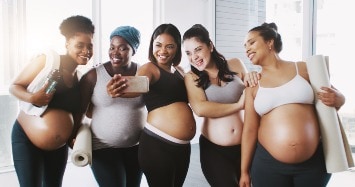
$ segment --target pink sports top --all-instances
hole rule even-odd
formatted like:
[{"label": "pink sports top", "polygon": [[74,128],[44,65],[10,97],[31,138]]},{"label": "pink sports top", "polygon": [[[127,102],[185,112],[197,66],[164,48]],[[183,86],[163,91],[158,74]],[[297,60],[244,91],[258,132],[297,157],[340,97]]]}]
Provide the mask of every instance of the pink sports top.
[{"label": "pink sports top", "polygon": [[275,108],[282,105],[294,103],[309,104],[314,104],[314,93],[312,88],[308,81],[298,74],[298,70],[297,63],[295,63],[297,73],[295,77],[283,85],[271,88],[267,88],[259,86],[254,102],[254,107],[256,112],[261,116],[269,112]]}]

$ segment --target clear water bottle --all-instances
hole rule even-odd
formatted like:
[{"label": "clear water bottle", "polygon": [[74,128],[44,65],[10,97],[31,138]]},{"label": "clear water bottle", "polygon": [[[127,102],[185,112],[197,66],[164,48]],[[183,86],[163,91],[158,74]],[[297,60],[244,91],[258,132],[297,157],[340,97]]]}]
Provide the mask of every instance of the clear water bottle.
[{"label": "clear water bottle", "polygon": [[55,91],[55,88],[58,83],[58,82],[61,77],[60,73],[58,69],[54,69],[47,77],[48,86],[46,90],[46,94],[47,94],[51,93]]}]

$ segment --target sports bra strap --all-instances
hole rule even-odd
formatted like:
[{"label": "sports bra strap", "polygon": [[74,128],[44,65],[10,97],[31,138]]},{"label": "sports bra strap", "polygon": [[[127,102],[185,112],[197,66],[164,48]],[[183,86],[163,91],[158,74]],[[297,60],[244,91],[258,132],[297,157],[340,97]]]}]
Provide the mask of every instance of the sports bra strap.
[{"label": "sports bra strap", "polygon": [[[298,70],[298,66],[296,61],[295,63],[296,71],[296,75],[300,74],[299,73]],[[260,80],[258,80],[258,87],[260,87]]]}]

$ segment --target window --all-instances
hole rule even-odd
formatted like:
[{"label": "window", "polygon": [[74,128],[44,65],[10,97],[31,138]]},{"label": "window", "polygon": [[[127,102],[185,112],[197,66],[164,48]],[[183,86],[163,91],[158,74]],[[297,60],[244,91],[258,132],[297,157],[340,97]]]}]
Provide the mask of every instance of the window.
[{"label": "window", "polygon": [[281,35],[286,37],[282,37],[283,44],[283,48],[280,54],[280,58],[289,59],[302,60],[302,52],[303,22],[302,18],[303,14],[302,7],[302,1],[300,0],[285,1],[279,0],[266,0],[266,22],[272,22],[276,23],[278,27],[278,31]]},{"label": "window", "polygon": [[[355,3],[347,0],[348,4],[340,3],[335,0],[319,0],[306,3],[315,3],[317,11],[316,15],[316,37],[315,54],[320,54],[325,56],[329,56],[331,83],[344,94],[346,98],[346,102],[339,111],[349,142],[354,150],[355,148],[355,99],[351,96],[355,95],[355,89],[349,85],[348,80],[353,70],[349,65],[352,61],[346,56],[354,51],[351,44],[355,42],[355,38],[352,35],[350,25],[339,21],[333,17],[336,14],[338,18],[355,17],[355,12],[351,9]],[[278,25],[278,29],[283,38],[284,48],[280,54],[281,58],[295,60],[301,60],[304,55],[302,52],[303,42],[309,42],[305,45],[313,45],[308,41],[302,41],[304,24],[303,19],[305,12],[303,9],[305,2],[300,0],[287,1],[279,0],[267,0],[266,7],[266,22],[274,22]]]},{"label": "window", "polygon": [[353,34],[352,24],[339,21],[339,19],[355,18],[355,13],[353,9],[355,5],[355,1],[346,1],[347,4],[334,0],[324,0],[318,1],[317,8],[317,26],[316,32],[317,36],[316,45],[316,53],[329,56],[329,66],[331,83],[344,94],[346,98],[346,104],[338,111],[350,143],[352,146],[353,152],[355,152],[355,97],[354,99],[355,89],[351,82],[353,70],[353,60],[347,56],[353,54],[353,45],[355,41]]},{"label": "window", "polygon": [[18,62],[24,60],[24,35],[24,16],[23,12],[24,8],[24,0],[16,0],[12,1],[8,0],[3,0],[5,1],[0,1],[0,10],[1,8],[0,21],[1,26],[0,33],[0,66],[2,67],[0,70],[0,95],[5,95],[8,91],[8,86],[11,79],[16,72],[17,68],[16,63],[7,63],[10,62]]},{"label": "window", "polygon": [[[91,18],[91,4],[85,0],[71,1],[67,0],[59,1],[33,0],[5,0],[0,2],[2,11],[1,18],[1,28],[5,28],[0,31],[1,46],[0,50],[1,58],[1,67],[0,82],[0,99],[3,106],[1,110],[0,121],[0,168],[5,168],[12,165],[11,144],[11,129],[17,114],[18,106],[17,99],[8,94],[8,87],[11,81],[28,61],[30,57],[39,52],[46,47],[50,47],[60,52],[64,53],[64,45],[65,39],[59,32],[59,25],[64,18],[76,14],[80,14]],[[60,14],[53,14],[57,9],[61,9]],[[67,6],[69,4],[72,6]]]},{"label": "window", "polygon": [[[73,15],[82,15],[91,18],[95,25],[94,48],[94,58],[90,60],[89,65],[80,69],[84,71],[93,64],[100,63],[108,61],[109,34],[115,27],[123,25],[130,25],[134,26],[141,31],[142,35],[140,48],[132,61],[143,63],[147,61],[147,54],[149,41],[153,26],[153,0],[146,1],[134,0],[129,1],[119,0],[99,1],[75,0],[77,1],[65,0],[58,1],[36,0],[1,0],[0,3],[0,64],[0,101],[3,107],[0,110],[0,170],[12,168],[11,141],[11,130],[18,111],[18,104],[17,99],[8,94],[8,87],[12,80],[32,56],[47,48],[51,48],[57,50],[60,54],[65,54],[65,39],[60,33],[59,26],[63,19]],[[142,11],[137,13],[138,9],[124,7],[137,7],[137,4],[150,11]]]},{"label": "window", "polygon": [[8,94],[8,86],[11,80],[17,72],[19,66],[18,62],[24,61],[25,57],[25,45],[24,38],[25,40],[24,29],[24,8],[25,0],[4,0],[0,2],[1,15],[0,16],[0,66],[0,101],[2,105],[0,109],[0,168],[7,166],[12,164],[11,149],[10,139],[11,135],[11,128],[17,113],[17,100]]}]

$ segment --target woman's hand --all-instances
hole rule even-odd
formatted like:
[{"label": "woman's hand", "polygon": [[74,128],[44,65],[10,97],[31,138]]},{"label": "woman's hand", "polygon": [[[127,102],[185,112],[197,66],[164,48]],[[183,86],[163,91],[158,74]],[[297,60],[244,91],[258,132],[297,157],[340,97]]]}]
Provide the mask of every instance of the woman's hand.
[{"label": "woman's hand", "polygon": [[239,183],[239,187],[251,187],[251,182],[249,174],[243,174],[242,172]]},{"label": "woman's hand", "polygon": [[70,137],[67,142],[68,147],[72,149],[73,149],[73,147],[75,143],[75,138],[71,137]]},{"label": "woman's hand", "polygon": [[108,83],[106,87],[107,89],[107,93],[113,98],[119,97],[123,95],[125,94],[122,91],[127,88],[127,83],[126,85],[127,79],[121,78],[123,77],[119,74],[115,74],[112,78]]},{"label": "woman's hand", "polygon": [[321,87],[321,90],[323,91],[317,92],[317,98],[322,101],[322,103],[330,107],[334,107],[338,110],[345,102],[345,98],[343,94],[333,87]]},{"label": "woman's hand", "polygon": [[35,106],[39,107],[43,106],[48,105],[48,104],[51,100],[53,96],[54,92],[54,91],[48,94],[46,94],[46,90],[49,85],[47,84],[49,83],[45,83],[45,84],[41,89],[34,93],[32,95],[30,99],[31,100],[30,103],[31,103]]},{"label": "woman's hand", "polygon": [[244,76],[244,80],[243,80],[245,87],[253,87],[257,85],[259,80],[260,80],[261,76],[261,74],[255,71],[253,71],[248,73]]}]

